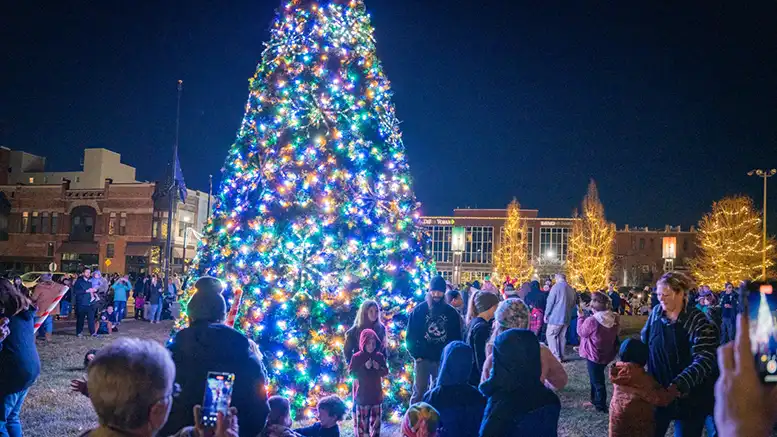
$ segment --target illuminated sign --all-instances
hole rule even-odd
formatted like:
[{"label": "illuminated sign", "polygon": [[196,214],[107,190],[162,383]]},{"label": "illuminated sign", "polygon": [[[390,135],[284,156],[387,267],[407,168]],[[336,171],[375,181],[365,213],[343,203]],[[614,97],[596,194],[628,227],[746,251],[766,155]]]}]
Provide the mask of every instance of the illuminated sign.
[{"label": "illuminated sign", "polygon": [[452,225],[455,223],[454,219],[442,218],[421,218],[421,224],[424,225]]},{"label": "illuminated sign", "polygon": [[541,220],[540,225],[544,227],[559,227],[557,226],[566,227],[570,227],[572,226],[572,222],[562,221],[542,221]]},{"label": "illuminated sign", "polygon": [[663,237],[662,242],[662,251],[664,259],[672,259],[676,258],[676,253],[677,241],[676,237]]},{"label": "illuminated sign", "polygon": [[451,247],[452,252],[464,252],[466,244],[466,232],[464,227],[458,226],[452,228]]}]

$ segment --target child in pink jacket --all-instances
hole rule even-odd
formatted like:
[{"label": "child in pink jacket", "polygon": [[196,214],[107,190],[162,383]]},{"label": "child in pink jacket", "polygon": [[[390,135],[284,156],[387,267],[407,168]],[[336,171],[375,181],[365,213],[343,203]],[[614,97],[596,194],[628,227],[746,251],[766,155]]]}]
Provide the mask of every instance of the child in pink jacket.
[{"label": "child in pink jacket", "polygon": [[595,292],[592,296],[592,300],[590,306],[594,312],[592,316],[585,316],[582,310],[578,308],[577,332],[581,340],[579,352],[580,356],[587,360],[587,365],[591,387],[591,401],[583,406],[594,406],[598,412],[608,412],[607,396],[605,382],[605,367],[616,358],[619,326],[619,318],[611,309],[610,299],[605,293]]}]

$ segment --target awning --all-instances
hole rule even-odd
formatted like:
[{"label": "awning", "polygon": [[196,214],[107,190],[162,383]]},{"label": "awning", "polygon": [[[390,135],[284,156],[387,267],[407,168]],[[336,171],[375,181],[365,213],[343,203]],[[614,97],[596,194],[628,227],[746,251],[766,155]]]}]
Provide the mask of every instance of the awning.
[{"label": "awning", "polygon": [[57,250],[57,253],[64,253],[87,254],[92,254],[96,255],[99,254],[99,246],[97,242],[88,242],[70,241],[66,241],[61,244]]},{"label": "awning", "polygon": [[125,256],[148,256],[153,246],[153,244],[149,242],[128,242],[125,251]]}]

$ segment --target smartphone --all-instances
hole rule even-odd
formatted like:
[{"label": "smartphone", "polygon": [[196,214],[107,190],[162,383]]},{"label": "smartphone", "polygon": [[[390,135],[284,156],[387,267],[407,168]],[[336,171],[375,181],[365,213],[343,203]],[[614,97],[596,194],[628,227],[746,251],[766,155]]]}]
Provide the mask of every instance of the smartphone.
[{"label": "smartphone", "polygon": [[749,334],[757,370],[763,383],[777,383],[777,282],[753,282],[744,284],[740,289],[740,299],[742,306],[742,312],[746,311],[750,318]]},{"label": "smartphone", "polygon": [[209,372],[207,377],[205,390],[201,413],[201,423],[206,427],[212,428],[216,426],[218,412],[222,412],[226,417],[230,406],[235,376],[233,373]]}]

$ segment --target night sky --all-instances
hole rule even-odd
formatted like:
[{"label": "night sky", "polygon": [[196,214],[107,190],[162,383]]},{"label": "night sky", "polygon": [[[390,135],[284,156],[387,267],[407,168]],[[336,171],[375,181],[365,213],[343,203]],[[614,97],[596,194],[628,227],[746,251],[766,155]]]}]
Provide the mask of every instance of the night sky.
[{"label": "night sky", "polygon": [[[524,207],[539,209],[542,217],[568,216],[580,203],[589,178],[596,178],[608,217],[620,225],[694,225],[714,200],[729,194],[748,193],[761,208],[761,181],[745,175],[751,168],[777,166],[777,2],[714,2],[596,1],[536,2],[481,0],[366,0],[375,27],[378,53],[392,86],[416,190],[426,215],[449,215],[454,207],[500,208],[516,195]],[[103,147],[122,153],[124,162],[137,167],[139,180],[160,179],[168,161],[174,133],[176,79],[184,79],[181,128],[181,163],[188,187],[207,190],[208,173],[220,180],[219,171],[242,118],[248,85],[269,34],[267,30],[279,1],[47,1],[30,0],[5,5],[0,13],[0,145],[49,156],[48,170],[76,170],[84,147]],[[777,212],[777,185],[772,185],[770,212]]]}]

